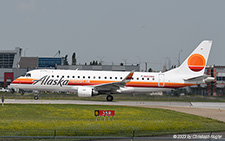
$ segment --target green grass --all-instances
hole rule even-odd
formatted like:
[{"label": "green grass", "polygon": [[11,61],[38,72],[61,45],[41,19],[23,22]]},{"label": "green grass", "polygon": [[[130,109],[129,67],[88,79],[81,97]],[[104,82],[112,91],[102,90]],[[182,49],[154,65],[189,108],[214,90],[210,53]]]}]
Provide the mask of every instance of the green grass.
[{"label": "green grass", "polygon": [[[67,105],[48,105],[8,104],[0,108],[0,136],[53,136],[56,129],[57,136],[132,136],[132,131],[135,130],[136,136],[147,136],[180,133],[202,132],[217,131],[225,131],[225,123],[210,119],[168,110],[134,107],[113,106]],[[98,122],[93,114],[95,109],[104,110],[115,110],[115,114],[114,121],[106,119],[106,121],[98,117]]]}]

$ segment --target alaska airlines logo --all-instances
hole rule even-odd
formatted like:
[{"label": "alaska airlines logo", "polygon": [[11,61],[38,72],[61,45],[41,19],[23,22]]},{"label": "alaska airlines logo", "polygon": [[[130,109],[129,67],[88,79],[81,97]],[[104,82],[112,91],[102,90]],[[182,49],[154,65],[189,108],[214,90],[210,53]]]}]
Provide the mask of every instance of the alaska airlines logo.
[{"label": "alaska airlines logo", "polygon": [[69,82],[69,80],[64,80],[62,76],[60,79],[53,79],[49,77],[51,76],[46,76],[48,75],[45,76],[38,80],[33,80],[36,81],[32,84],[34,85],[38,84],[43,85],[58,85],[62,87],[63,86],[68,84]]},{"label": "alaska airlines logo", "polygon": [[198,72],[204,69],[204,68],[206,64],[205,58],[201,55],[199,54],[194,54],[190,56],[188,60],[188,67],[193,71]]}]

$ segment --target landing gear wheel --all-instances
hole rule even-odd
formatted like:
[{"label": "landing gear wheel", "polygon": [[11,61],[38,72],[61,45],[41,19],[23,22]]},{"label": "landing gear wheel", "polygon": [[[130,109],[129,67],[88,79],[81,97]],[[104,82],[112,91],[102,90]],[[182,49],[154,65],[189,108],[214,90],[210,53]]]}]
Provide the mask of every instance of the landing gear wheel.
[{"label": "landing gear wheel", "polygon": [[13,95],[15,92],[16,91],[12,88],[11,87],[10,91]]},{"label": "landing gear wheel", "polygon": [[106,97],[107,102],[108,101],[113,101],[113,96],[109,95]]},{"label": "landing gear wheel", "polygon": [[21,91],[21,95],[23,96],[24,95],[24,91]]},{"label": "landing gear wheel", "polygon": [[34,98],[36,100],[40,99],[39,98],[38,95],[35,95]]}]

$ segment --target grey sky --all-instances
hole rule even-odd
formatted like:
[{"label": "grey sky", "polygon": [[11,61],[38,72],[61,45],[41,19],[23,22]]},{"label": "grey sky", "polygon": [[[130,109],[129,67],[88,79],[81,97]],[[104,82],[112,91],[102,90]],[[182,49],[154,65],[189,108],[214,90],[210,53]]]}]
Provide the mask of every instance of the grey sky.
[{"label": "grey sky", "polygon": [[127,63],[150,62],[149,67],[156,69],[161,69],[167,57],[171,58],[172,64],[177,64],[178,53],[181,49],[181,61],[183,61],[195,48],[203,39],[213,39],[213,45],[208,64],[225,65],[224,61],[225,43],[225,0],[128,0],[36,0],[0,0],[0,49],[13,49],[17,46],[27,49],[26,56],[53,56],[60,48],[62,56],[68,54],[71,59],[72,52],[76,52],[78,57],[78,63],[88,63],[93,59],[98,60],[102,59],[106,63],[112,62],[117,63],[126,61]]}]

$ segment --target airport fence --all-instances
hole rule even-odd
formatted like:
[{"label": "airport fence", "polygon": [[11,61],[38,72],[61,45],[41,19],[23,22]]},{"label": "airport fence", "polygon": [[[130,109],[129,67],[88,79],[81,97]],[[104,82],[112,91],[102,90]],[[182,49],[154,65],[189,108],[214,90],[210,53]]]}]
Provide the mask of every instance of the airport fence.
[{"label": "airport fence", "polygon": [[[137,130],[133,130],[128,134],[121,133],[121,134],[116,133],[118,134],[97,135],[96,133],[98,129],[96,129],[96,132],[90,131],[91,132],[95,134],[91,135],[87,135],[90,134],[89,131],[86,131],[68,130],[62,131],[64,130],[41,130],[42,134],[43,135],[40,135],[40,131],[30,130],[20,130],[14,131],[0,130],[0,140],[8,140],[6,141],[15,140],[36,140],[41,141],[39,140],[46,141],[52,140],[57,141],[62,141],[67,140],[65,141],[72,140],[105,140],[103,141],[112,140],[122,140],[129,141],[129,140],[133,141],[137,141],[158,140],[177,140],[186,141],[195,140],[208,141],[212,141],[216,140],[225,141],[225,133],[212,133],[214,132],[202,133],[182,134],[159,135],[155,136],[143,136],[137,135],[135,134],[139,132]],[[33,134],[30,133],[32,132]]]}]

